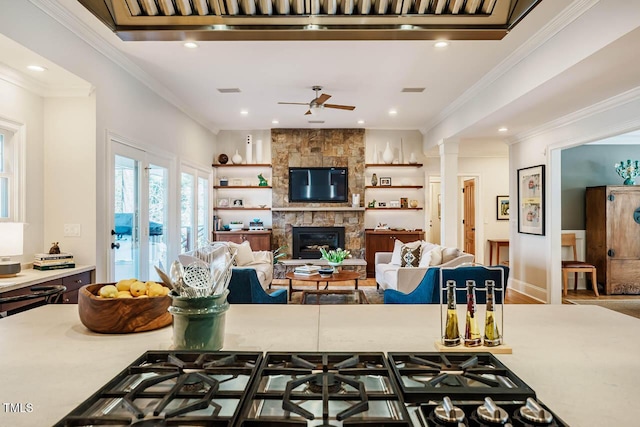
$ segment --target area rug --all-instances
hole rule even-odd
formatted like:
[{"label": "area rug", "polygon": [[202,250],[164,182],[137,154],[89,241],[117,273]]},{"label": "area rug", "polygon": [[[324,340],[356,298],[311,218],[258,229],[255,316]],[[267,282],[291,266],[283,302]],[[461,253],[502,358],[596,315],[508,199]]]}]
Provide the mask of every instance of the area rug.
[{"label": "area rug", "polygon": [[570,303],[581,305],[596,305],[640,319],[640,299],[628,300],[610,300],[600,299],[598,300],[565,300]]},{"label": "area rug", "polygon": [[[383,289],[377,289],[372,286],[367,286],[365,287],[359,287],[364,293],[370,305],[371,304],[383,304]],[[302,292],[297,292],[297,290],[311,290],[317,288],[314,286],[294,286],[295,292],[293,293],[291,301],[287,302],[290,304],[301,304]],[[344,303],[344,297],[336,294],[335,298],[327,297],[323,297],[323,303],[336,304],[340,304]],[[273,289],[288,289],[288,286],[275,286],[274,284]],[[336,287],[336,289],[345,289],[340,287]]]}]

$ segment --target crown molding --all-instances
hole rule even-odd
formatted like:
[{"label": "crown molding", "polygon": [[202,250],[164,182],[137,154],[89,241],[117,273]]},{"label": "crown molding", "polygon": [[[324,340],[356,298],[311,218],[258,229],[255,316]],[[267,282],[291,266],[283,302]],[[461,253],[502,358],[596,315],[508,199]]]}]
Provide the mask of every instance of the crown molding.
[{"label": "crown molding", "polygon": [[474,85],[468,89],[425,126],[426,129],[432,129],[460,109],[471,100],[478,97],[481,92],[486,89],[532,53],[546,43],[567,26],[600,1],[598,0],[577,0],[556,16],[485,75]]},{"label": "crown molding", "polygon": [[[28,0],[33,4],[73,33],[108,59],[120,67],[152,91],[177,108],[196,122],[217,135],[219,130],[200,114],[190,109],[172,92],[127,57],[100,34],[55,0]],[[90,19],[96,19],[93,15]]]},{"label": "crown molding", "polygon": [[[551,121],[530,130],[518,134],[508,139],[507,143],[511,145],[527,141],[551,132],[556,129],[587,119],[593,116],[618,107],[628,103],[640,100],[640,86],[632,89],[584,108]],[[616,123],[616,125],[603,131],[602,138],[616,133],[626,132],[634,128],[640,127],[640,118],[629,121]]]}]

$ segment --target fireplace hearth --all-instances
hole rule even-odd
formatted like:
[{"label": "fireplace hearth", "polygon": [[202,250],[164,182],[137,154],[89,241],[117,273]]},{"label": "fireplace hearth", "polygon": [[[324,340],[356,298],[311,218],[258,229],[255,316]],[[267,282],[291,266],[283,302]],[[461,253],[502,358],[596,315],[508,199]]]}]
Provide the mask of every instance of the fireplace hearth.
[{"label": "fireplace hearth", "polygon": [[321,258],[320,248],[327,250],[332,250],[345,247],[345,227],[292,227],[292,259],[317,259]]}]

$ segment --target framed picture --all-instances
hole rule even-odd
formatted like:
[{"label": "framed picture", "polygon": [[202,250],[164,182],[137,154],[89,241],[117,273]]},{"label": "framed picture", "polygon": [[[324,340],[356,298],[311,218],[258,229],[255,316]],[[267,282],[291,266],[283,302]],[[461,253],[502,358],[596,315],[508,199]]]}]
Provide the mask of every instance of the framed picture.
[{"label": "framed picture", "polygon": [[244,184],[243,180],[239,178],[233,178],[228,182],[230,182],[230,186],[243,186]]},{"label": "framed picture", "polygon": [[387,207],[387,203],[385,202],[378,202],[377,205],[377,207]]},{"label": "framed picture", "polygon": [[544,215],[545,207],[544,203],[545,191],[545,184],[544,180],[545,172],[545,165],[539,165],[533,167],[518,169],[517,173],[518,187],[518,232],[524,234],[545,235],[545,220]]},{"label": "framed picture", "polygon": [[380,182],[380,186],[391,186],[391,177],[380,177],[379,184]]},{"label": "framed picture", "polygon": [[496,197],[497,220],[509,220],[509,195],[500,195]]},{"label": "framed picture", "polygon": [[403,208],[408,208],[409,206],[408,202],[408,198],[404,197],[403,197],[401,198],[400,199],[400,207]]},{"label": "framed picture", "polygon": [[217,206],[223,208],[229,207],[230,200],[228,199],[230,198],[221,198],[217,199]]},{"label": "framed picture", "polygon": [[231,204],[232,207],[236,208],[240,208],[244,207],[243,199],[232,199]]}]

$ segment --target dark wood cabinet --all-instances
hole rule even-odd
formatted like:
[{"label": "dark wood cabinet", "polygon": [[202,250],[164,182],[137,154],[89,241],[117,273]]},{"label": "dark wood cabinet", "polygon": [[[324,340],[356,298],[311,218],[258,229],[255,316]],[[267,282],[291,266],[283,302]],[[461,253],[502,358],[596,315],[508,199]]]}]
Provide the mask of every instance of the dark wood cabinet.
[{"label": "dark wood cabinet", "polygon": [[[49,280],[45,280],[31,284],[22,288],[0,293],[1,298],[30,294],[32,286],[49,286],[62,285],[66,287],[66,290],[58,301],[58,303],[77,303],[78,299],[78,290],[83,286],[91,283],[94,270],[78,273]],[[34,308],[44,304],[44,298],[37,298],[27,300],[0,304],[0,313],[17,312],[27,309]]]},{"label": "dark wood cabinet", "polygon": [[422,230],[406,231],[378,231],[369,229],[365,231],[365,255],[367,263],[367,277],[375,277],[375,252],[393,252],[395,241],[397,239],[404,243],[420,240],[424,239],[424,233]]},{"label": "dark wood cabinet", "polygon": [[598,282],[604,284],[604,294],[640,294],[640,233],[640,186],[600,186],[586,188],[586,261],[596,266]]},{"label": "dark wood cabinet", "polygon": [[244,241],[248,241],[253,251],[267,251],[271,250],[271,230],[257,231],[249,231],[244,230],[240,231],[213,231],[213,241],[227,241],[237,243],[243,243]]}]

